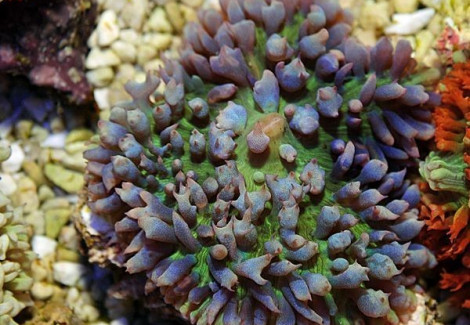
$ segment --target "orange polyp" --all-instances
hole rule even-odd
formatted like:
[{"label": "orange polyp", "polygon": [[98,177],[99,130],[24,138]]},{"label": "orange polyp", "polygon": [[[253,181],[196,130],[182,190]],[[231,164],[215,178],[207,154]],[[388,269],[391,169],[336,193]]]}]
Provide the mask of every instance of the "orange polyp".
[{"label": "orange polyp", "polygon": [[456,152],[462,150],[463,146],[463,144],[455,142],[456,141],[454,141],[441,140],[437,142],[437,148],[442,151],[449,151]]},{"label": "orange polyp", "polygon": [[438,129],[437,131],[436,129],[436,138],[439,142],[440,139],[455,141],[459,141],[458,142],[462,141],[463,137],[461,134],[447,131],[442,129]]},{"label": "orange polyp", "polygon": [[450,227],[448,234],[450,234],[450,240],[453,241],[457,238],[459,234],[466,226],[469,220],[469,215],[470,211],[468,207],[469,206],[462,206],[455,214],[454,216],[452,225]]},{"label": "orange polyp", "polygon": [[264,133],[271,139],[276,139],[280,138],[283,134],[286,126],[286,121],[284,117],[278,113],[271,113],[258,120],[260,126]]}]

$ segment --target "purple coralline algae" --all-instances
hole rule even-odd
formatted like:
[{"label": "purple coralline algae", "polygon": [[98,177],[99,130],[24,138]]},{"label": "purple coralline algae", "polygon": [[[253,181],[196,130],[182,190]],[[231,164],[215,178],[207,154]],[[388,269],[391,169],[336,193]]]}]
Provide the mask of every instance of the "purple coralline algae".
[{"label": "purple coralline algae", "polygon": [[2,28],[0,32],[0,73],[7,73],[13,75],[25,75],[31,83],[38,86],[52,88],[65,95],[69,101],[75,104],[89,103],[92,98],[91,88],[86,79],[84,66],[85,56],[87,50],[86,41],[93,28],[94,17],[96,16],[96,5],[88,0],[74,0],[58,1],[49,0],[45,1],[0,1],[0,19],[2,23]]},{"label": "purple coralline algae", "polygon": [[[416,304],[414,293],[419,270],[435,266],[435,258],[424,246],[411,242],[424,225],[418,218],[419,189],[407,179],[407,171],[420,155],[417,143],[431,139],[434,133],[430,108],[440,99],[421,85],[422,75],[414,74],[416,65],[408,41],[399,41],[396,48],[384,37],[371,50],[349,37],[352,17],[334,1],[321,0],[243,1],[220,0],[221,12],[211,9],[199,13],[200,22],[187,24],[181,60],[167,60],[158,77],[149,73],[145,82],[126,84],[133,101],[113,108],[109,119],[98,122],[99,134],[85,156],[88,161],[86,180],[88,212],[78,221],[94,254],[91,259],[112,263],[126,269],[128,274],[146,274],[145,294],[159,292],[167,303],[193,324],[397,324],[407,321]],[[166,86],[162,94],[156,90],[162,81]]]}]

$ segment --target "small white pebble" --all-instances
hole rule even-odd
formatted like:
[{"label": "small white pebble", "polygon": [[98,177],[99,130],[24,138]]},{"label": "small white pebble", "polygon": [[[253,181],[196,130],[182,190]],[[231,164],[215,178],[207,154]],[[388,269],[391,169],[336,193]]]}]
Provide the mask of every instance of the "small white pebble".
[{"label": "small white pebble", "polygon": [[117,55],[110,49],[103,50],[96,48],[91,50],[86,59],[85,65],[87,69],[96,69],[101,67],[114,66],[119,65],[121,61]]},{"label": "small white pebble", "polygon": [[167,49],[170,45],[174,37],[170,34],[162,33],[148,33],[143,35],[142,40],[143,43],[152,47],[156,49],[157,51]]},{"label": "small white pebble", "polygon": [[136,60],[137,52],[135,45],[131,43],[120,40],[116,40],[111,46],[111,49],[118,55],[122,62],[128,62],[132,63]]},{"label": "small white pebble", "polygon": [[144,66],[144,70],[147,71],[158,71],[162,66],[163,68],[164,64],[162,60],[158,59],[153,59],[155,60],[148,61]]},{"label": "small white pebble", "polygon": [[46,300],[52,296],[54,292],[54,286],[50,284],[43,282],[35,282],[32,287],[31,290],[32,297],[39,300]]},{"label": "small white pebble", "polygon": [[65,132],[61,132],[59,133],[47,135],[49,136],[41,143],[41,147],[44,148],[48,148],[63,149],[65,145],[66,141],[67,133]]},{"label": "small white pebble", "polygon": [[67,304],[71,306],[73,306],[77,304],[80,300],[80,292],[77,288],[73,287],[67,292],[66,300],[65,298]]},{"label": "small white pebble", "polygon": [[56,249],[57,243],[56,241],[46,236],[39,235],[35,235],[32,239],[32,248],[34,252],[38,255],[38,257],[42,259],[51,254],[54,254]]},{"label": "small white pebble", "polygon": [[75,310],[81,320],[88,322],[92,321],[96,321],[99,318],[100,314],[97,308],[93,306],[89,305],[83,305],[79,310]]},{"label": "small white pebble", "polygon": [[69,286],[74,286],[79,280],[87,271],[85,266],[79,263],[60,261],[62,262],[57,262],[53,264],[53,274],[54,280],[64,285]]},{"label": "small white pebble", "polygon": [[387,27],[385,30],[385,34],[389,34],[408,35],[415,34],[428,24],[434,15],[435,14],[435,10],[431,8],[427,8],[419,10],[412,13],[406,14],[394,14],[392,18],[396,23]]},{"label": "small white pebble", "polygon": [[112,81],[114,76],[114,72],[112,68],[110,67],[104,67],[96,69],[87,72],[86,75],[87,80],[94,86],[97,87],[102,87],[106,86]]},{"label": "small white pebble", "polygon": [[134,45],[138,45],[140,42],[140,36],[135,30],[131,29],[122,29],[120,35],[120,40],[124,41],[125,42],[130,43]]},{"label": "small white pebble", "polygon": [[151,14],[146,23],[144,28],[150,30],[157,32],[171,33],[172,31],[172,26],[170,22],[169,22],[166,14],[163,8],[157,6]]},{"label": "small white pebble", "polygon": [[11,154],[9,158],[1,164],[1,165],[3,172],[10,173],[14,173],[18,172],[21,168],[21,166],[25,158],[25,155],[23,150],[19,144],[18,143],[14,143],[12,144],[11,145]]},{"label": "small white pebble", "polygon": [[87,45],[90,49],[93,48],[98,47],[98,38],[96,28],[90,35],[87,41]]},{"label": "small white pebble", "polygon": [[109,45],[116,40],[119,36],[119,31],[120,33],[119,27],[117,23],[117,16],[115,12],[111,10],[105,10],[101,15],[96,29],[97,33],[97,41],[99,45],[104,47]]},{"label": "small white pebble", "polygon": [[144,44],[140,44],[137,50],[137,63],[141,66],[142,66],[147,62],[157,57],[157,49],[152,45]]},{"label": "small white pebble", "polygon": [[108,109],[110,108],[109,97],[109,89],[107,88],[99,88],[94,90],[94,95],[95,101],[100,109],[103,110]]},{"label": "small white pebble", "polygon": [[148,0],[127,0],[121,12],[120,17],[124,22],[128,26],[136,30],[140,30],[145,17],[147,13],[148,5]]},{"label": "small white pebble", "polygon": [[18,187],[16,182],[12,176],[10,174],[0,173],[0,188],[2,193],[7,196],[11,196],[14,192],[15,193]]}]

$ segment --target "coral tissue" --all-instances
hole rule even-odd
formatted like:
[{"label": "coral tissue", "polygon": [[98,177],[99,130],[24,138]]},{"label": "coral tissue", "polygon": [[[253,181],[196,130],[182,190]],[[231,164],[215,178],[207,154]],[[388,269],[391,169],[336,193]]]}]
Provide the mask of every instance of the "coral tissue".
[{"label": "coral tissue", "polygon": [[[109,120],[99,121],[99,137],[85,155],[87,161],[87,202],[92,214],[84,223],[95,244],[102,249],[101,258],[106,257],[132,274],[146,273],[146,294],[159,290],[165,301],[193,324],[352,324],[371,321],[375,324],[396,324],[407,321],[416,304],[414,293],[417,271],[434,266],[434,257],[425,246],[411,242],[425,224],[418,218],[419,188],[407,179],[407,169],[420,155],[417,143],[432,138],[434,131],[430,106],[439,101],[438,96],[425,90],[413,76],[416,63],[411,57],[412,49],[406,41],[399,41],[396,48],[384,37],[371,50],[349,37],[352,17],[334,1],[321,0],[245,1],[220,0],[221,12],[212,9],[199,12],[200,23],[190,23],[185,30],[185,44],[179,61],[166,61],[158,76],[149,74],[145,83],[129,83],[126,87],[134,101],[113,107]],[[162,82],[166,85],[163,93],[155,91]]]},{"label": "coral tissue", "polygon": [[[470,257],[469,196],[468,181],[470,177],[470,159],[469,155],[470,135],[468,124],[470,117],[470,61],[454,64],[453,69],[441,82],[442,104],[434,110],[434,118],[436,125],[436,132],[435,136],[436,150],[430,153],[426,160],[421,164],[420,171],[426,182],[422,188],[425,193],[422,198],[421,215],[426,224],[426,232],[423,236],[423,242],[435,252],[438,260],[443,262],[444,270],[440,283],[442,288],[451,290],[454,294],[451,299],[454,304],[461,305],[466,308],[470,308],[470,295],[469,291],[470,277]],[[456,262],[448,268],[445,263],[452,260]]]}]

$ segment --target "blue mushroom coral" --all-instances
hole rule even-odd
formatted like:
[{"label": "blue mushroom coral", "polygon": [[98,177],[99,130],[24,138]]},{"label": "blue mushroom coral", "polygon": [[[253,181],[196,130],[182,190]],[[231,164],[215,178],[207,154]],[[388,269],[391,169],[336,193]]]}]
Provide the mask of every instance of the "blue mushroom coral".
[{"label": "blue mushroom coral", "polygon": [[[353,324],[361,323],[394,324],[406,321],[416,306],[414,292],[417,270],[434,266],[434,257],[424,246],[410,243],[424,225],[418,218],[419,189],[407,179],[407,167],[412,166],[419,155],[418,142],[432,138],[434,132],[429,107],[440,100],[419,84],[421,77],[413,74],[415,65],[408,42],[399,40],[395,51],[388,39],[383,38],[370,50],[348,36],[352,17],[334,1],[322,0],[220,0],[222,12],[211,9],[199,13],[200,23],[190,23],[185,30],[185,41],[180,60],[167,60],[158,77],[149,73],[144,83],[129,83],[126,87],[134,101],[112,108],[109,121],[99,121],[99,140],[84,154],[87,161],[87,202],[91,212],[90,226],[114,263],[123,267],[131,274],[146,273],[146,294],[159,290],[165,301],[193,324]],[[156,91],[162,81],[166,85],[163,94]]]}]

